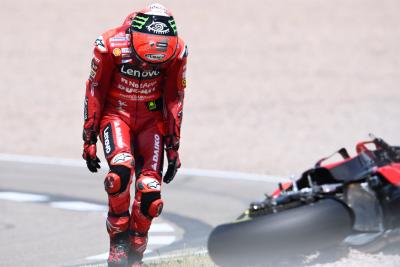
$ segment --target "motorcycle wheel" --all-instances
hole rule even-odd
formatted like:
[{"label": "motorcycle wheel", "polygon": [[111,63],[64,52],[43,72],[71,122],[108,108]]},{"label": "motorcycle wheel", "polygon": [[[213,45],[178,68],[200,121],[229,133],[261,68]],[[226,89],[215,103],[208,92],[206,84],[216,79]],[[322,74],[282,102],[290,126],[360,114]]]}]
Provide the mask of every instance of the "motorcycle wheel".
[{"label": "motorcycle wheel", "polygon": [[246,221],[240,221],[221,225],[216,227],[211,233],[208,240],[208,251],[210,256],[215,263],[220,266],[276,266],[288,264],[293,265],[292,259],[298,260],[300,256],[314,253],[320,249],[325,249],[339,243],[351,232],[353,223],[353,215],[350,209],[343,203],[339,200],[333,198],[331,199],[325,199],[295,208],[254,218]]}]

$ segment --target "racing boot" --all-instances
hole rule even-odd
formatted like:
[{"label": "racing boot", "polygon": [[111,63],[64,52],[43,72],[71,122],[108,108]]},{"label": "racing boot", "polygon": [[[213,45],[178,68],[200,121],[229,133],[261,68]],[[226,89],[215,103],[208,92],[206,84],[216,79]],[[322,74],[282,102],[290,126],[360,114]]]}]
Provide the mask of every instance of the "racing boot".
[{"label": "racing boot", "polygon": [[114,237],[110,238],[110,247],[109,256],[107,261],[108,265],[108,267],[127,267],[128,265],[128,259],[129,245],[128,234],[126,233],[122,233],[120,234],[119,234]]},{"label": "racing boot", "polygon": [[135,232],[134,232],[130,234],[130,241],[129,262],[129,267],[142,267],[143,265],[142,258],[143,260],[143,255],[147,245],[147,240],[148,238],[146,233],[145,235]]}]

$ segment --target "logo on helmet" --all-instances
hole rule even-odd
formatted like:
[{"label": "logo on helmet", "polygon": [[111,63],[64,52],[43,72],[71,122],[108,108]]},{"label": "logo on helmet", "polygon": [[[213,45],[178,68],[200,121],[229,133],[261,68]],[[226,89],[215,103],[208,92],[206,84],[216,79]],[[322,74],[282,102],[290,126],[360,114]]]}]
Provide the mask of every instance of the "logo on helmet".
[{"label": "logo on helmet", "polygon": [[169,33],[170,31],[169,27],[164,23],[162,22],[154,21],[149,25],[147,26],[147,30],[151,33],[157,34],[160,35],[164,35]]},{"label": "logo on helmet", "polygon": [[148,21],[149,17],[146,17],[137,15],[132,21],[132,27],[141,30],[146,23]]},{"label": "logo on helmet", "polygon": [[169,16],[167,8],[162,5],[158,3],[155,3],[148,6],[148,9],[151,11],[146,12],[146,14],[155,15],[165,16]]},{"label": "logo on helmet", "polygon": [[154,61],[161,60],[166,56],[163,54],[147,54],[144,56],[148,59]]},{"label": "logo on helmet", "polygon": [[166,38],[165,40],[161,40],[161,41],[156,43],[156,49],[157,51],[166,52],[168,48],[168,41]]},{"label": "logo on helmet", "polygon": [[131,25],[133,32],[137,32],[165,36],[177,36],[177,33],[175,21],[172,16],[154,15],[139,13],[134,18]]}]

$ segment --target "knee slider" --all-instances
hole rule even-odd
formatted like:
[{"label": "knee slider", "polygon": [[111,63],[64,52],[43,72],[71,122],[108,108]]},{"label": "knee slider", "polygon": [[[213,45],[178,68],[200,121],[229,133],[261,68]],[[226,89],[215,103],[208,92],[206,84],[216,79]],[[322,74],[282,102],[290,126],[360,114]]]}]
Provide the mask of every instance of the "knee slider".
[{"label": "knee slider", "polygon": [[125,166],[117,165],[119,166],[111,166],[110,170],[106,177],[105,178],[104,182],[105,190],[108,194],[115,195],[124,192],[127,188],[129,184],[131,177],[131,168],[129,168]]},{"label": "knee slider", "polygon": [[146,216],[152,217],[156,217],[160,215],[162,211],[163,207],[163,201],[161,198],[161,186],[159,182],[155,178],[149,177],[143,177],[138,180],[137,185],[137,190],[141,193],[140,206],[141,213]]},{"label": "knee slider", "polygon": [[157,217],[161,214],[163,207],[163,200],[160,198],[153,201],[148,208],[148,215],[151,217]]}]

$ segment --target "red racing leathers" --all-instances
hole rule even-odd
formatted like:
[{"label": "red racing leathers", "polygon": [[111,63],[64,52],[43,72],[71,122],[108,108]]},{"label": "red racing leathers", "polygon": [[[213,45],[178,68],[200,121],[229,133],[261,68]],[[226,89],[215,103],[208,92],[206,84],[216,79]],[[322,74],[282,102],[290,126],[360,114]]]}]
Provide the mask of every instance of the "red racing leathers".
[{"label": "red racing leathers", "polygon": [[[139,62],[133,53],[131,45],[131,36],[129,29],[128,17],[124,25],[106,32],[96,40],[89,79],[86,84],[84,123],[84,140],[86,145],[93,145],[98,135],[102,142],[105,156],[110,167],[104,182],[109,201],[109,212],[107,220],[107,230],[111,237],[129,232],[132,252],[141,257],[146,247],[147,241],[147,235],[152,219],[160,214],[163,205],[160,194],[162,175],[164,144],[169,152],[178,153],[184,94],[187,50],[183,41],[179,39],[177,50],[173,58],[164,64],[157,66],[146,66]],[[130,200],[129,190],[134,174],[136,178],[135,185],[135,197],[131,213],[129,212]]]}]

